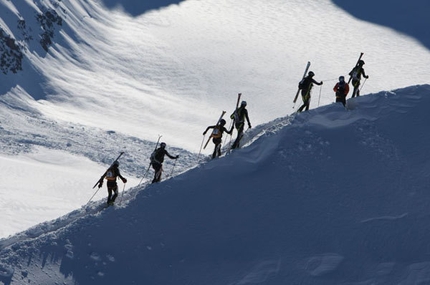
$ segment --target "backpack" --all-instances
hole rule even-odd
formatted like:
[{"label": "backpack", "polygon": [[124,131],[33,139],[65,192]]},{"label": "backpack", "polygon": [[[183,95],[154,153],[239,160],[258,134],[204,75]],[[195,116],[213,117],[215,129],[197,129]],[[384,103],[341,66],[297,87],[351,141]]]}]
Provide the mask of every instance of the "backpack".
[{"label": "backpack", "polygon": [[150,158],[150,162],[153,163],[160,163],[160,162],[157,158],[157,157],[159,153],[160,149],[161,148],[156,149],[151,153]]},{"label": "backpack", "polygon": [[240,107],[239,108],[235,110],[235,111],[232,115],[232,119],[234,119],[234,121],[236,124],[239,123],[243,123],[244,121],[244,108]]},{"label": "backpack", "polygon": [[150,162],[152,163],[156,161],[155,157],[157,152],[157,150],[155,150],[151,153],[150,158]]},{"label": "backpack", "polygon": [[360,80],[361,74],[361,67],[357,66],[353,68],[349,74],[352,78],[354,80]]},{"label": "backpack", "polygon": [[345,89],[346,83],[339,83],[338,86],[336,93],[336,95],[339,95],[344,96],[345,94]]},{"label": "backpack", "polygon": [[308,89],[310,88],[312,79],[308,77],[304,77],[299,83],[298,87],[300,88],[298,89]]},{"label": "backpack", "polygon": [[117,176],[118,176],[116,169],[112,168],[109,168],[106,173],[106,177],[105,175],[106,180],[111,181],[115,181]]},{"label": "backpack", "polygon": [[221,138],[222,136],[221,126],[215,126],[212,133],[212,138]]},{"label": "backpack", "polygon": [[304,84],[305,82],[305,78],[304,78],[299,82],[298,87],[300,89],[304,89],[305,88],[305,84]]}]

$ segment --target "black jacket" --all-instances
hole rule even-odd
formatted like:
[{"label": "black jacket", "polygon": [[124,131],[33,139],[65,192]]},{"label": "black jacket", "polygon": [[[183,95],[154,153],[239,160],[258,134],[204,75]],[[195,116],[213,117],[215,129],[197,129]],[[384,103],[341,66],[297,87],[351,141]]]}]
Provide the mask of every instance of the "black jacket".
[{"label": "black jacket", "polygon": [[159,148],[156,149],[151,157],[151,163],[160,163],[160,164],[164,162],[164,157],[166,154],[169,158],[174,159],[178,158],[177,156],[173,156],[168,153],[164,148],[159,147]]}]

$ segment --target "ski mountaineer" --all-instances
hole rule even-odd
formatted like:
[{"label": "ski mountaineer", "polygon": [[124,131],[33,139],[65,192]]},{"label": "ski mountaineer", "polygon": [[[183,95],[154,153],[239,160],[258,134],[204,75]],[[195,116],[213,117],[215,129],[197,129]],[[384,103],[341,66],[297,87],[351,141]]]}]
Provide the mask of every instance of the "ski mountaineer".
[{"label": "ski mountaineer", "polygon": [[[120,173],[119,167],[119,163],[118,161],[114,161],[114,162],[110,168],[106,171],[100,179],[98,184],[98,188],[101,188],[103,185],[103,180],[106,179],[107,181],[107,187],[108,193],[107,204],[109,205],[113,205],[118,195],[118,191],[117,178],[118,177],[121,179],[124,184],[127,183],[127,179],[123,177]],[[113,195],[111,194],[114,193]]]},{"label": "ski mountaineer", "polygon": [[152,167],[155,171],[154,176],[152,183],[160,182],[161,180],[162,170],[163,172],[162,164],[164,161],[164,156],[166,155],[171,159],[178,159],[180,155],[173,156],[168,153],[165,149],[166,145],[166,143],[162,142],[161,144],[160,142],[160,147],[155,150],[154,151],[151,155],[151,163]]},{"label": "ski mountaineer", "polygon": [[333,89],[335,93],[336,98],[336,102],[341,102],[345,107],[346,103],[346,97],[349,92],[349,86],[347,82],[345,82],[345,80],[344,76],[340,76],[339,78],[339,82],[337,83],[336,84]]},{"label": "ski mountaineer", "polygon": [[245,118],[248,124],[248,128],[251,128],[251,124],[249,118],[247,108],[246,110],[247,103],[246,101],[242,101],[240,107],[238,108],[231,114],[230,118],[234,120],[234,124],[237,131],[238,132],[237,137],[233,144],[231,148],[234,149],[239,147],[240,140],[242,139],[244,130],[245,120]]},{"label": "ski mountaineer", "polygon": [[228,130],[224,127],[226,123],[225,119],[221,119],[217,125],[212,126],[208,126],[207,128],[203,133],[203,135],[207,135],[206,134],[209,129],[213,129],[212,135],[212,140],[215,145],[214,150],[212,157],[212,159],[213,159],[220,156],[221,154],[221,150],[222,136],[225,131],[228,134],[232,134],[233,129],[233,125],[230,130]]},{"label": "ski mountaineer", "polygon": [[301,89],[301,94],[303,102],[303,105],[299,108],[297,112],[302,112],[304,108],[306,112],[308,110],[309,110],[310,101],[311,97],[311,90],[313,86],[313,84],[322,85],[323,81],[319,83],[314,80],[313,77],[315,75],[313,71],[309,71],[308,76],[307,76],[300,81],[299,86],[300,91]]},{"label": "ski mountaineer", "polygon": [[365,72],[363,66],[366,63],[362,60],[359,60],[357,64],[351,71],[349,74],[352,78],[352,84],[354,88],[353,89],[352,98],[360,96],[360,92],[359,88],[361,79],[361,75],[362,76],[367,79],[370,77],[365,74]]}]

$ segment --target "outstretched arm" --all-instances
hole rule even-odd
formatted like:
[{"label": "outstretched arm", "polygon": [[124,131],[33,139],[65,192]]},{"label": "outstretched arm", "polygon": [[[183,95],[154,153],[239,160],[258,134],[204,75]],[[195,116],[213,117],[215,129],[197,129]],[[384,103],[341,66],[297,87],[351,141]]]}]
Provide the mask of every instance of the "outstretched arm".
[{"label": "outstretched arm", "polygon": [[124,183],[128,182],[127,181],[127,179],[122,176],[119,169],[118,168],[118,173],[117,173],[120,178],[123,182]]},{"label": "outstretched arm", "polygon": [[170,159],[175,159],[179,158],[179,155],[174,156],[170,155],[166,150],[165,153]]},{"label": "outstretched arm", "polygon": [[206,134],[209,129],[212,129],[216,126],[208,126],[207,128],[203,133],[203,135],[207,135]]},{"label": "outstretched arm", "polygon": [[321,85],[323,84],[323,81],[319,82],[315,81],[312,77],[312,81],[314,84]]},{"label": "outstretched arm", "polygon": [[248,123],[248,127],[251,128],[251,124],[249,119],[248,112],[249,111],[245,110],[245,116],[246,120]]}]

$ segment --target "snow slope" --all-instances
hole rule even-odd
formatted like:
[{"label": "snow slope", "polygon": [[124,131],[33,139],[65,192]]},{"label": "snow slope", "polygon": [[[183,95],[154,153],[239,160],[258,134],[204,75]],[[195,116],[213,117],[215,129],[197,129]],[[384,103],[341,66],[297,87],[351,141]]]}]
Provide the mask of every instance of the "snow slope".
[{"label": "snow slope", "polygon": [[97,202],[54,221],[44,223],[8,239],[1,240],[0,277],[4,284],[309,284],[426,284],[430,275],[429,239],[428,190],[430,163],[430,135],[424,131],[429,118],[427,107],[430,102],[430,85],[422,85],[350,99],[348,103],[350,110],[346,110],[339,104],[333,104],[296,115],[280,118],[256,129],[246,140],[251,143],[223,158],[211,161],[157,185],[145,185],[127,192],[119,206],[97,211]]},{"label": "snow slope", "polygon": [[[248,104],[252,125],[257,126],[295,111],[292,99],[305,64],[310,60],[317,79],[325,82],[322,88],[314,90],[312,108],[331,103],[333,99],[332,87],[337,77],[348,73],[360,52],[365,52],[366,70],[370,77],[362,90],[363,94],[428,83],[429,51],[415,39],[425,43],[425,30],[415,28],[428,23],[428,17],[421,16],[427,4],[419,0],[410,5],[399,21],[396,11],[405,4],[395,1],[389,7],[384,3],[372,3],[372,9],[359,9],[349,2],[278,0],[268,1],[192,1],[83,0],[13,1],[0,0],[0,29],[23,48],[22,71],[0,75],[0,153],[4,175],[8,177],[2,189],[7,196],[0,197],[0,213],[7,221],[0,231],[0,237],[15,233],[45,220],[57,217],[61,208],[64,214],[79,205],[85,204],[91,196],[93,182],[121,150],[128,153],[122,167],[131,183],[142,179],[148,163],[147,159],[160,133],[174,153],[186,148],[176,168],[179,172],[193,166],[197,160],[203,130],[214,123],[221,110],[233,111],[237,92],[242,92]],[[49,189],[31,174],[33,167],[20,167],[29,157],[52,154],[54,162],[59,155],[58,150],[65,151],[63,160],[80,164],[72,183],[68,174],[53,173],[47,159],[37,166],[37,172],[53,183]],[[47,206],[48,197],[57,195],[71,203],[67,206]],[[52,45],[46,50],[38,43],[48,32],[52,32]],[[47,15],[57,15],[52,26],[46,24]],[[374,22],[378,25],[358,20],[349,13]],[[372,11],[384,11],[375,18]],[[77,191],[71,195],[70,182]],[[208,155],[212,151],[209,147],[202,153]],[[102,190],[96,198],[101,199],[105,194]],[[42,198],[31,193],[44,193]],[[41,15],[45,22],[37,22]]]},{"label": "snow slope", "polygon": [[[26,251],[57,253],[56,249],[43,251],[26,238],[31,237],[41,244],[49,238],[69,229],[62,226],[85,220],[86,215],[93,217],[98,205],[106,196],[105,189],[100,190],[86,209],[78,207],[86,204],[96,190],[91,187],[120,151],[127,152],[121,161],[122,172],[129,180],[122,193],[125,205],[142,192],[132,187],[151,178],[152,172],[146,173],[149,155],[159,134],[163,135],[170,152],[182,155],[176,166],[168,159],[165,174],[168,178],[195,166],[204,128],[214,123],[221,110],[232,112],[237,93],[242,92],[248,103],[253,128],[246,131],[249,143],[260,140],[293,120],[284,116],[294,111],[292,99],[305,64],[310,60],[317,79],[326,82],[321,89],[315,88],[311,107],[323,106],[332,107],[333,95],[331,89],[339,75],[346,75],[354,64],[359,53],[364,51],[365,69],[370,76],[361,93],[378,93],[378,100],[384,101],[381,91],[428,83],[428,69],[429,63],[427,2],[415,0],[407,4],[396,0],[390,4],[362,1],[359,7],[350,1],[243,1],[218,1],[212,0],[161,1],[113,0],[87,1],[79,0],[0,1],[0,38],[11,37],[5,41],[8,52],[16,48],[9,40],[14,39],[23,50],[22,71],[0,75],[0,168],[4,178],[0,192],[1,238],[35,226],[29,230],[2,240],[3,256],[0,274],[3,282],[8,283],[13,275],[15,284],[22,277],[26,284],[31,280],[43,280],[44,276],[22,265]],[[412,129],[400,119],[397,124],[389,124],[385,132],[403,132],[405,141],[417,135],[402,158],[407,166],[414,163],[416,173],[404,176],[393,170],[386,178],[411,185],[409,196],[392,205],[403,208],[415,203],[414,195],[421,198],[420,203],[427,203],[418,190],[427,176],[426,157],[422,155],[427,143],[423,129]],[[378,263],[376,271],[371,270],[357,278],[349,277],[338,282],[372,284],[383,272],[396,271],[401,284],[424,283],[428,278],[426,258],[413,249],[425,251],[418,241],[416,247],[406,247],[416,259],[405,262],[391,261]],[[380,146],[387,142],[368,121],[379,121],[376,115],[366,118],[328,113],[328,118],[319,114],[324,108],[309,113],[319,113],[312,119],[314,124],[324,128],[338,127],[343,124],[358,125],[356,132],[370,135],[362,144],[378,148],[377,155],[391,151]],[[236,269],[245,274],[240,278],[234,272],[232,284],[263,283],[283,264],[268,260],[254,263],[255,269]],[[61,259],[62,247],[53,260],[48,276],[58,276],[58,280],[87,280],[92,274],[69,268]],[[425,106],[426,87],[407,88],[407,101],[388,101],[399,110],[393,111],[389,105],[379,112],[404,112],[416,99]],[[329,254],[313,255],[307,267],[329,272],[343,254]],[[413,233],[417,228],[405,213],[364,218],[365,223],[376,221],[405,220],[413,226],[400,228]],[[297,135],[291,143],[301,151],[310,151],[309,145],[294,144],[314,137],[306,130],[303,137]],[[356,111],[373,104],[369,97],[350,101],[350,109]],[[63,24],[46,25],[46,17],[55,10]],[[39,43],[53,27],[52,44],[47,51]],[[366,174],[353,179],[365,185],[374,182],[375,178]],[[345,169],[367,168],[368,155],[359,166],[351,163]],[[59,244],[73,254],[72,248],[61,235]],[[295,117],[294,123],[306,123],[306,114]],[[254,176],[252,169],[260,169],[251,162],[252,168],[244,174]],[[86,277],[75,278],[69,274],[73,271]],[[70,213],[56,221],[37,224]],[[425,240],[425,234],[419,231],[416,238]],[[349,158],[362,158],[345,150]],[[209,146],[202,154],[207,156],[213,150]],[[55,270],[60,263],[68,269]],[[103,276],[105,271],[97,269],[97,276]],[[19,251],[17,259],[9,250]],[[289,181],[283,183],[283,188],[290,188]],[[390,254],[402,260],[403,255]],[[333,120],[338,115],[346,120]],[[312,166],[302,165],[305,170]],[[153,275],[152,280],[162,277]],[[294,169],[292,163],[287,170]]]}]

